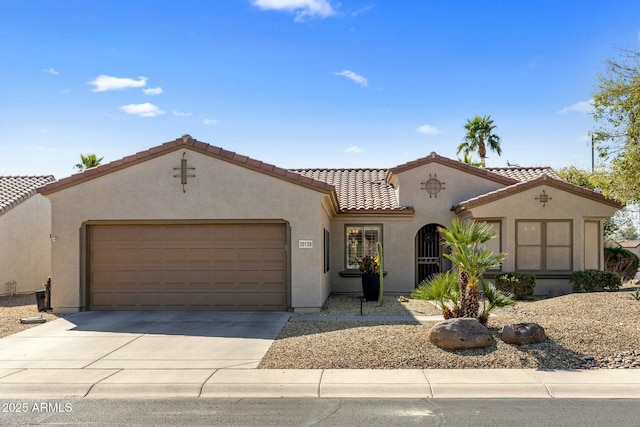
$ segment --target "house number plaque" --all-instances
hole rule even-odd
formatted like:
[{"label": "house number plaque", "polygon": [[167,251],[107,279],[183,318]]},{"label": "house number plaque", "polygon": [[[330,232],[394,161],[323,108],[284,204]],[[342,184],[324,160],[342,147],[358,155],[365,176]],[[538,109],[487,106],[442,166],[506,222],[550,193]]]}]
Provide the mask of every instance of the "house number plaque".
[{"label": "house number plaque", "polygon": [[299,240],[299,248],[304,249],[309,249],[313,248],[313,240]]}]

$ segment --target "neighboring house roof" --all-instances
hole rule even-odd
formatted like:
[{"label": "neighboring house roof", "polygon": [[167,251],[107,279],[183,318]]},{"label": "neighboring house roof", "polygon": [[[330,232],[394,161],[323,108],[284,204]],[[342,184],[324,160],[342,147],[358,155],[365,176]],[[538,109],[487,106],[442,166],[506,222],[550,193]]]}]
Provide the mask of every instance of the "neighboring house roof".
[{"label": "neighboring house roof", "polygon": [[624,240],[622,241],[617,241],[620,247],[625,248],[637,248],[639,245],[640,247],[640,241],[638,240]]},{"label": "neighboring house roof", "polygon": [[302,169],[291,171],[316,180],[325,182],[334,187],[336,191],[341,211],[382,210],[402,211],[410,209],[399,204],[396,191],[393,185],[387,181],[388,170],[384,169]]},{"label": "neighboring house roof", "polygon": [[35,194],[38,188],[50,182],[56,181],[53,176],[0,176],[0,216]]},{"label": "neighboring house roof", "polygon": [[601,194],[567,182],[545,174],[543,174],[532,180],[525,181],[472,198],[462,202],[452,208],[457,214],[481,205],[498,200],[543,184],[551,186],[584,197],[619,208],[623,205],[615,200],[607,198]]}]

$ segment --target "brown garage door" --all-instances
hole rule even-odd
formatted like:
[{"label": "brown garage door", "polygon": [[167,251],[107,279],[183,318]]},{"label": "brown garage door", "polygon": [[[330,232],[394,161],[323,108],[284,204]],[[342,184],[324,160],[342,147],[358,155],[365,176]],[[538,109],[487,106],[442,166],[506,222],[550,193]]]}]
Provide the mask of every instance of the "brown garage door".
[{"label": "brown garage door", "polygon": [[88,293],[90,310],[287,310],[287,278],[286,236],[284,224],[137,225],[88,225]]}]

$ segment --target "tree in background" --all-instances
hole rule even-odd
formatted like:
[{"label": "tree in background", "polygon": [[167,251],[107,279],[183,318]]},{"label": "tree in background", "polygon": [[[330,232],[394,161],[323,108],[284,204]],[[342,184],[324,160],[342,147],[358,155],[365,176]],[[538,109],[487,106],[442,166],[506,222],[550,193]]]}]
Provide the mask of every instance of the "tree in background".
[{"label": "tree in background", "polygon": [[95,154],[88,154],[86,155],[80,154],[81,162],[76,164],[74,168],[81,171],[95,167],[100,165],[103,157],[99,158],[99,160]]},{"label": "tree in background", "polygon": [[493,132],[496,127],[493,123],[490,115],[485,117],[477,116],[468,120],[464,127],[467,132],[462,142],[458,147],[457,154],[464,153],[465,157],[476,150],[480,158],[481,167],[485,167],[485,159],[487,155],[487,148],[501,156],[501,148],[500,146],[501,138]]},{"label": "tree in background", "polygon": [[600,156],[606,160],[610,160],[610,179],[602,183],[601,189],[604,194],[626,203],[636,203],[640,201],[640,174],[638,170],[640,163],[640,51],[623,49],[619,59],[607,59],[606,64],[606,74],[598,76],[598,88],[593,97],[594,111],[593,115],[598,127],[593,134]]},{"label": "tree in background", "polygon": [[461,159],[459,156],[458,160],[459,162],[473,166],[480,167],[482,167],[482,163],[474,161],[474,160],[470,154],[464,153],[464,155]]},{"label": "tree in background", "polygon": [[[601,168],[593,172],[577,168],[573,166],[568,166],[555,171],[563,180],[593,191],[602,192],[602,188],[608,186],[611,178],[609,172]],[[638,236],[633,217],[637,215],[636,206],[627,206],[620,210],[612,217],[604,220],[604,235],[615,240],[635,240]]]}]

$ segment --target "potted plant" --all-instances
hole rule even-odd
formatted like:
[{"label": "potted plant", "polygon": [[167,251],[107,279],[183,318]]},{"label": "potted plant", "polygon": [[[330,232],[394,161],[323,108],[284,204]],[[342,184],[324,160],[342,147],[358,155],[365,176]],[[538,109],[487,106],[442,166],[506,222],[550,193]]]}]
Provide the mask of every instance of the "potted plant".
[{"label": "potted plant", "polygon": [[379,265],[377,257],[367,255],[360,260],[358,260],[359,268],[362,273],[362,285],[364,296],[367,301],[377,301],[379,297],[380,285]]}]

